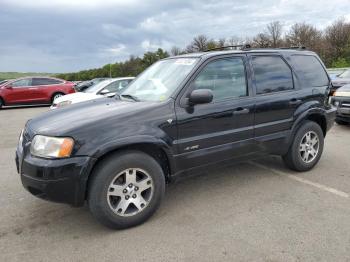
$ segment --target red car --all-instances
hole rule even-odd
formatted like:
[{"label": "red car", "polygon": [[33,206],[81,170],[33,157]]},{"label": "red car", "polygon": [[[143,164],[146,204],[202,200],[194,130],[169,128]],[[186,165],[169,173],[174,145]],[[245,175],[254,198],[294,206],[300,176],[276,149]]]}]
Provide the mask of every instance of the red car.
[{"label": "red car", "polygon": [[73,87],[74,83],[60,79],[49,77],[25,77],[23,78],[17,79],[9,81],[4,84],[0,85],[0,108],[5,105],[12,105],[37,104],[51,104],[53,100],[63,95],[76,92]]}]

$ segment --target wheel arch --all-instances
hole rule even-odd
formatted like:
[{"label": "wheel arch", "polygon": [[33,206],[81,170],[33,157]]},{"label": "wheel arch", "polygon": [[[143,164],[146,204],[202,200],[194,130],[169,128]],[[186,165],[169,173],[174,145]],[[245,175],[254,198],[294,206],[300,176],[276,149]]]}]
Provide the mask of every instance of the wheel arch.
[{"label": "wheel arch", "polygon": [[66,95],[66,93],[60,90],[58,90],[54,91],[51,95],[51,97],[50,100],[52,104],[54,100],[54,96],[57,94],[61,94]]},{"label": "wheel arch", "polygon": [[3,107],[4,106],[6,102],[5,103],[5,99],[1,96],[0,95],[0,99],[2,102]]},{"label": "wheel arch", "polygon": [[172,159],[170,155],[169,149],[165,147],[162,143],[150,142],[139,142],[124,144],[115,145],[114,147],[110,147],[106,149],[99,151],[95,156],[96,161],[93,164],[87,177],[85,189],[85,199],[87,196],[88,190],[91,182],[93,178],[94,169],[102,162],[109,157],[115,154],[125,151],[138,151],[146,154],[150,156],[156,160],[159,164],[163,170],[166,182],[169,182],[172,172],[173,168],[174,170]]},{"label": "wheel arch", "polygon": [[324,137],[326,136],[327,128],[326,111],[320,108],[313,108],[304,112],[297,117],[293,124],[291,133],[290,138],[288,142],[288,148],[289,148],[292,142],[297,131],[303,123],[305,121],[311,121],[316,123],[321,127]]}]

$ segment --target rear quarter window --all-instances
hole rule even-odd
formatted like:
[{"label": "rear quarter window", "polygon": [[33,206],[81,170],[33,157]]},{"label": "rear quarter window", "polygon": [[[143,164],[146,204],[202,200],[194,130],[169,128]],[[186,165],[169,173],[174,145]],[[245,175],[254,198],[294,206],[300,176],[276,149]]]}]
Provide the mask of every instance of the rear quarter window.
[{"label": "rear quarter window", "polygon": [[291,60],[294,65],[296,72],[303,77],[304,83],[306,87],[313,87],[326,86],[329,84],[329,80],[327,74],[325,70],[318,59],[314,56],[310,55],[292,55]]}]

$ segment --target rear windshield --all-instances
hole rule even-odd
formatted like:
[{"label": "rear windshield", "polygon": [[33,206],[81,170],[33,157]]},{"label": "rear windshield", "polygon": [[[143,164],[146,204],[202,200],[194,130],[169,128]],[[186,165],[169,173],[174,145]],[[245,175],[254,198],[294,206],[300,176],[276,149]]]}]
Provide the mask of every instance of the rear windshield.
[{"label": "rear windshield", "polygon": [[313,87],[326,86],[329,84],[329,80],[327,75],[319,60],[314,56],[310,55],[295,55],[291,56],[292,63],[295,65],[295,69],[298,73],[298,74],[302,75],[306,85],[309,87]]}]

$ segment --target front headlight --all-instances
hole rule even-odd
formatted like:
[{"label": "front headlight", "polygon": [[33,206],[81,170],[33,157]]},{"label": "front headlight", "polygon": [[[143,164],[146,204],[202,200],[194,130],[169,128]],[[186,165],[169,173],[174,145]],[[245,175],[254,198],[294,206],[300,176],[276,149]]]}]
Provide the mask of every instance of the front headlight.
[{"label": "front headlight", "polygon": [[63,101],[59,103],[57,103],[57,107],[63,107],[71,104],[73,102],[71,101],[67,100],[69,101]]},{"label": "front headlight", "polygon": [[340,91],[335,91],[334,95],[332,96],[341,97],[350,97],[350,91],[342,91],[338,90]]},{"label": "front headlight", "polygon": [[74,144],[74,140],[71,138],[51,137],[39,135],[36,135],[33,140],[31,144],[31,148],[30,150],[32,155],[41,157],[46,158],[61,158],[70,157],[71,154],[73,149]]}]

